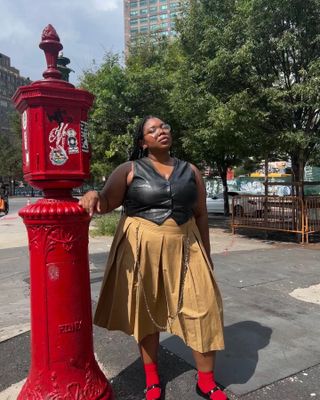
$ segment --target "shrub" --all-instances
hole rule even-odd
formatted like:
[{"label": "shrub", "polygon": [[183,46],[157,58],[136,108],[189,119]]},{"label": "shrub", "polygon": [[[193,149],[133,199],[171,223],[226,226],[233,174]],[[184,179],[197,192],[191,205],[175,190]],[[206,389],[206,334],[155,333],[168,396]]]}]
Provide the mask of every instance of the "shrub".
[{"label": "shrub", "polygon": [[117,225],[120,219],[121,213],[116,211],[100,216],[96,216],[94,219],[93,224],[94,222],[94,228],[90,231],[90,235],[94,237],[95,236],[113,236],[115,233]]}]

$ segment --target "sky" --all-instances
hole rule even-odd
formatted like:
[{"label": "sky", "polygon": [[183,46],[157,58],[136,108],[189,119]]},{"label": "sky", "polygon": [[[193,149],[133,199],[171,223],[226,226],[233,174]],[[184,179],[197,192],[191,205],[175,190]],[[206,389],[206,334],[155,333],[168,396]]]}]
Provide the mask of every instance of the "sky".
[{"label": "sky", "polygon": [[0,52],[10,57],[12,66],[18,69],[23,77],[28,77],[33,81],[42,79],[42,74],[46,67],[44,52],[38,47],[40,42],[43,29],[49,24],[54,27],[63,46],[63,55],[72,60],[68,66],[76,72],[70,74],[70,83],[77,84],[84,70],[92,68],[94,64],[99,67],[105,55],[108,52],[123,54],[124,49],[123,0],[0,0]]}]

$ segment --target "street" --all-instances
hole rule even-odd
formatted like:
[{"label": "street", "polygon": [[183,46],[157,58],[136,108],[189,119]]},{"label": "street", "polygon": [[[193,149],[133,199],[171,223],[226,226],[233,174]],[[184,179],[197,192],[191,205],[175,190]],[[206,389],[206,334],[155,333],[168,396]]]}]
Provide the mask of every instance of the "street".
[{"label": "street", "polygon": [[32,197],[13,197],[15,198],[10,197],[9,200],[9,210],[8,217],[11,217],[16,216],[16,215],[20,209],[28,204],[34,203],[40,198]]},{"label": "street", "polygon": [[[302,246],[295,243],[272,242],[241,235],[232,236],[226,224],[219,225],[216,218],[210,231],[215,272],[224,300],[226,350],[218,354],[216,370],[217,381],[225,387],[231,400],[303,400],[320,397],[320,355],[319,351],[320,311],[320,296],[319,291],[310,296],[310,288],[320,283],[319,258],[319,245]],[[19,208],[38,199],[14,198],[10,200],[10,213],[5,217],[0,218],[0,355],[0,400],[15,400],[23,379],[27,376],[30,359],[29,348],[30,333],[29,284],[29,266],[26,230],[21,219],[17,214]],[[117,398],[121,400],[139,400],[143,398],[144,378],[136,344],[132,338],[118,332],[110,332],[94,327],[95,355],[113,387]],[[176,337],[163,332],[161,336],[160,363],[160,372],[165,390],[165,399],[197,399],[194,389],[195,381],[195,370],[190,350]],[[91,238],[89,248],[92,298],[94,307],[101,285],[106,257],[112,238],[98,237]],[[293,296],[297,289],[305,290],[306,294],[299,298]]]}]

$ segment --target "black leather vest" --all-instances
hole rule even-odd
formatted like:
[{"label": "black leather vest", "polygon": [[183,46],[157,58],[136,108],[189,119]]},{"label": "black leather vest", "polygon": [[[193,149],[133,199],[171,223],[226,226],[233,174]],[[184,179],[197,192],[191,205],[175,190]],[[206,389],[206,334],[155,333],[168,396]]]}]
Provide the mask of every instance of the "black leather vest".
[{"label": "black leather vest", "polygon": [[146,157],[134,161],[133,174],[133,180],[127,190],[124,203],[124,211],[127,216],[135,216],[144,218],[160,225],[168,218],[174,219],[177,224],[180,225],[188,221],[193,215],[193,207],[197,200],[197,191],[195,175],[189,163],[175,158],[175,164],[171,175],[168,180],[161,176],[154,167],[151,161]]}]

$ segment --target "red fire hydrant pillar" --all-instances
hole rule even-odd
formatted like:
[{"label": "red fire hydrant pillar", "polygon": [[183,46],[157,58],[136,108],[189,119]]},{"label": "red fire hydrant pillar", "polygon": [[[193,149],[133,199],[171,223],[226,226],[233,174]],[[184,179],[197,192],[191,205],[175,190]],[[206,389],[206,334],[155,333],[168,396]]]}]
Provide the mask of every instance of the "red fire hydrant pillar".
[{"label": "red fire hydrant pillar", "polygon": [[17,399],[113,400],[112,388],[95,360],[93,349],[90,283],[88,260],[88,230],[90,218],[71,195],[71,189],[80,185],[89,173],[89,150],[86,127],[87,112],[93,102],[93,95],[83,90],[76,89],[70,84],[61,80],[56,64],[58,52],[62,47],[58,35],[50,24],[43,32],[41,46],[45,51],[48,67],[44,74],[45,79],[18,89],[13,98],[14,103],[22,115],[23,155],[23,166],[25,179],[33,186],[43,189],[45,198],[23,208],[20,212],[28,231],[30,255],[31,299],[31,367],[28,378]]}]

